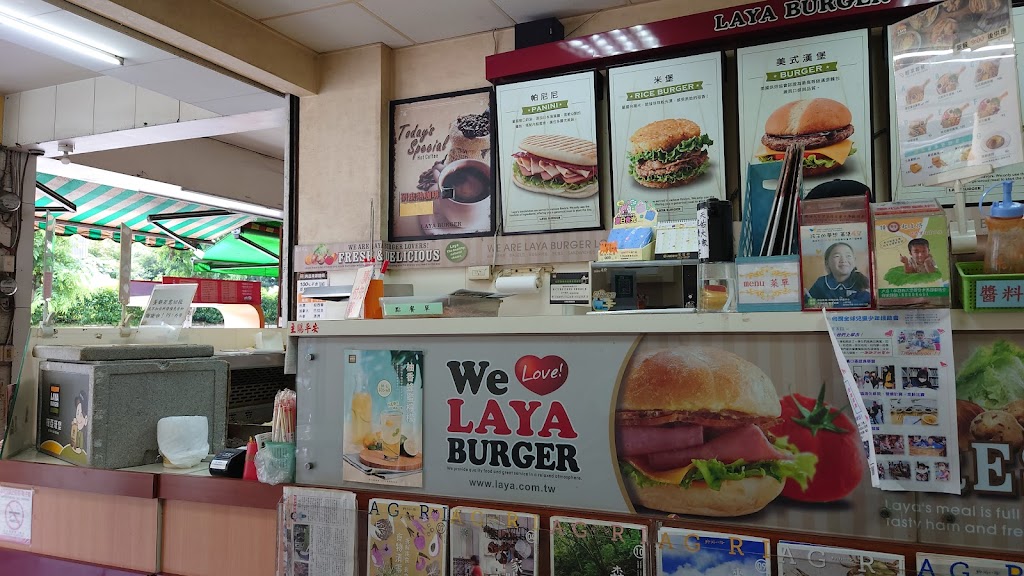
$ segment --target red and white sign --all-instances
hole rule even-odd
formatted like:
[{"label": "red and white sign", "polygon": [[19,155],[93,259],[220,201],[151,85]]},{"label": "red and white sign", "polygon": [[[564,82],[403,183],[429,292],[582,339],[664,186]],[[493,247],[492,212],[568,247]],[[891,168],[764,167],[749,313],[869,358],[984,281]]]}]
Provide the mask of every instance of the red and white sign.
[{"label": "red and white sign", "polygon": [[198,304],[251,304],[259,306],[261,302],[261,283],[253,281],[243,281],[208,279],[171,277],[163,277],[163,284],[197,284],[198,288],[193,303]]},{"label": "red and white sign", "polygon": [[3,512],[3,519],[0,523],[0,540],[15,542],[23,544],[31,544],[32,503],[34,491],[10,488],[0,488],[0,508]]}]

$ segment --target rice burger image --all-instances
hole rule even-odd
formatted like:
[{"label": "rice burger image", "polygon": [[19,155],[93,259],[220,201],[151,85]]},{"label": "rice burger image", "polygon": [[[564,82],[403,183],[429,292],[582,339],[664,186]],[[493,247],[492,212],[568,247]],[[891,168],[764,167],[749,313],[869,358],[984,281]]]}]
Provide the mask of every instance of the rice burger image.
[{"label": "rice burger image", "polygon": [[814,474],[817,458],[765,432],[781,415],[780,402],[773,383],[761,369],[735,354],[716,348],[704,347],[647,345],[646,340],[637,347],[623,375],[615,419],[617,456],[624,486],[633,504],[668,513],[718,517],[742,516],[759,511],[780,495],[788,478],[804,486]]},{"label": "rice burger image", "polygon": [[842,166],[850,155],[856,152],[849,138],[854,132],[851,112],[844,104],[826,97],[790,102],[775,110],[767,119],[757,155],[761,162],[781,161],[788,146],[799,144],[804,144],[804,176],[813,176],[825,174]]},{"label": "rice burger image", "polygon": [[512,181],[519,187],[528,191],[570,198],[587,198],[598,192],[597,171],[597,148],[594,142],[569,136],[553,135],[529,135],[519,143],[520,150],[513,154]]},{"label": "rice burger image", "polygon": [[707,147],[714,143],[708,135],[702,134],[700,126],[691,120],[683,119],[664,119],[643,126],[630,137],[627,152],[630,174],[640,185],[651,188],[668,188],[683,185],[691,182],[707,170],[710,163]]}]

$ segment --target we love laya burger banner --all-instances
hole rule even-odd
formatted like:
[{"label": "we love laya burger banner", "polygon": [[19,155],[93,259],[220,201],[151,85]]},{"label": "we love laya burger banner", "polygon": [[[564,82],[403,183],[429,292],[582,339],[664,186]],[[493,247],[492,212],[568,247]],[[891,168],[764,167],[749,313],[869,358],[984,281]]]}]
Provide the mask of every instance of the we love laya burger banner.
[{"label": "we love laya burger banner", "polygon": [[[827,334],[820,333],[776,334],[472,336],[310,339],[316,373],[299,374],[301,380],[342,382],[347,366],[335,349],[415,349],[423,352],[423,487],[401,489],[424,497],[445,496],[495,502],[494,507],[548,506],[558,510],[606,511],[660,517],[701,518],[791,531],[990,547],[1013,546],[1024,527],[1019,511],[1020,452],[1024,437],[997,436],[980,424],[965,444],[972,457],[963,459],[964,496],[882,491],[872,488],[856,426],[848,416],[847,398]],[[953,341],[956,366],[975,367],[963,385],[977,403],[999,395],[985,406],[987,420],[1015,418],[1013,400],[1024,395],[1024,340],[1009,342],[990,334],[957,334]],[[343,406],[342,386],[313,386],[314,400],[299,403],[315,424],[315,445],[300,439],[299,453],[317,461],[310,471],[299,461],[298,482],[350,486],[341,480],[337,406]],[[976,372],[986,358],[992,358],[999,373]],[[907,467],[916,466],[915,456],[906,451]],[[951,377],[937,386],[956,386]]]}]

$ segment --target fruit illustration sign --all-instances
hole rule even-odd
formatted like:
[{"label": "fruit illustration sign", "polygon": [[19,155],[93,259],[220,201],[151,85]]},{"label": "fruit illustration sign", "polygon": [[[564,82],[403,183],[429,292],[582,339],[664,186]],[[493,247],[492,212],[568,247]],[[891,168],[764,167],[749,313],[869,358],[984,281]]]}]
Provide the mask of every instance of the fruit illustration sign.
[{"label": "fruit illustration sign", "polygon": [[589,72],[499,86],[497,90],[497,120],[498,127],[503,229],[506,234],[595,229],[601,226],[597,138],[595,73]]},{"label": "fruit illustration sign", "polygon": [[663,221],[691,220],[696,218],[696,202],[709,197],[725,199],[722,93],[722,54],[719,52],[614,68],[609,71],[612,145],[612,179],[615,200],[637,198],[653,204]]},{"label": "fruit illustration sign", "polygon": [[[872,150],[870,112],[868,34],[866,30],[853,31],[746,48],[737,50],[740,103],[740,139],[741,161],[748,163],[781,161],[788,146],[800,144],[804,146],[803,176],[805,194],[819,184],[837,178],[853,180],[872,186]],[[742,190],[746,190],[746,170],[742,169]]]}]

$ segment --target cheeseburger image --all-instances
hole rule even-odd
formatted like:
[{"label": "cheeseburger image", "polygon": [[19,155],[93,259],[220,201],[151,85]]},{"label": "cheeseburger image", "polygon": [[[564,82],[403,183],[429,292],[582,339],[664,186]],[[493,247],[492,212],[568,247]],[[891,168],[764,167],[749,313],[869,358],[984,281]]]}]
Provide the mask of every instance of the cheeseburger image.
[{"label": "cheeseburger image", "polygon": [[707,147],[714,143],[709,137],[702,133],[699,125],[688,119],[665,119],[645,125],[635,132],[629,139],[627,154],[629,165],[629,172],[640,185],[651,188],[668,188],[688,184],[706,171],[710,163]]},{"label": "cheeseburger image", "polygon": [[764,134],[757,155],[762,162],[781,161],[788,146],[802,143],[805,149],[803,163],[805,176],[821,175],[832,171],[843,165],[848,157],[856,152],[849,138],[854,132],[851,112],[844,104],[828,98],[815,98],[787,103],[773,112],[766,121]]},{"label": "cheeseburger image", "polygon": [[623,482],[633,504],[669,513],[719,517],[740,516],[757,512],[780,495],[788,478],[804,483],[814,474],[816,456],[797,452],[796,448],[766,434],[765,430],[781,416],[780,402],[773,383],[760,368],[733,354],[717,348],[676,346],[662,348],[639,344],[623,376],[616,414],[616,448]]},{"label": "cheeseburger image", "polygon": [[529,135],[519,143],[520,150],[513,154],[512,180],[519,187],[528,191],[570,198],[587,198],[598,192],[597,171],[597,148],[595,143],[584,139],[561,135]]}]

